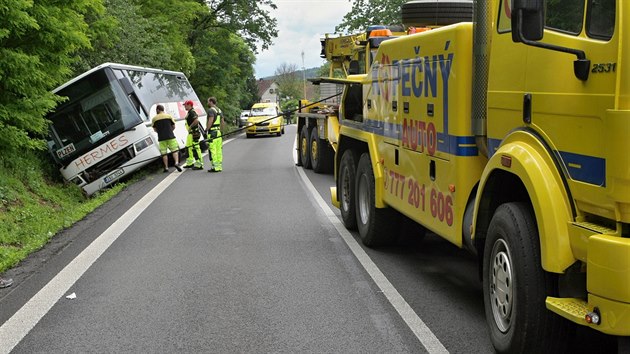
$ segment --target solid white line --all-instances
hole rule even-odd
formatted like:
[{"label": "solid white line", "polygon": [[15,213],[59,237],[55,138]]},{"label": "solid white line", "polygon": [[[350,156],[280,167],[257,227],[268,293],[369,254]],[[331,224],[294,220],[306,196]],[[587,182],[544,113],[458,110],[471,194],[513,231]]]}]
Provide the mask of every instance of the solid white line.
[{"label": "solid white line", "polygon": [[[171,173],[150,191],[100,235],[85,249],[78,255],[44,287],[25,304],[8,320],[0,328],[0,354],[8,354],[32,329],[54,305],[113,243],[159,195],[175,181],[183,173]],[[222,143],[224,145],[235,139],[228,139]]]},{"label": "solid white line", "polygon": [[[399,293],[356,241],[352,235],[346,228],[323,199],[310,181],[301,167],[296,168],[306,186],[319,206],[324,212],[326,216],[333,225],[359,262],[368,273],[381,290],[388,300],[421,343],[429,353],[449,353],[443,345]],[[294,156],[296,163],[298,159]]]},{"label": "solid white line", "polygon": [[172,183],[179,177],[180,173],[170,173],[167,177],[142,198],[114,223],[97,238],[21,308],[8,320],[0,328],[0,353],[9,353],[28,333],[52,307],[84,273],[155,199]]}]

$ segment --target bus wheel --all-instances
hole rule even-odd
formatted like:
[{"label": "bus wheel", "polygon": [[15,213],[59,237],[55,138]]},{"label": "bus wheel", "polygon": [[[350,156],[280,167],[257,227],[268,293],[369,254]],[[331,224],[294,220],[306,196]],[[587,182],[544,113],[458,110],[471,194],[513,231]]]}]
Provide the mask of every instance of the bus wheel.
[{"label": "bus wheel", "polygon": [[309,147],[309,135],[308,128],[305,124],[302,128],[300,132],[299,145],[299,151],[301,163],[303,168],[307,169],[311,169],[310,151]]},{"label": "bus wheel", "polygon": [[530,207],[524,203],[507,203],[497,207],[489,226],[483,256],[483,287],[486,318],[490,331],[491,340],[497,353],[564,352],[568,343],[570,323],[546,309],[545,300],[547,296],[557,296],[557,278],[550,273],[545,272],[541,267],[539,239],[536,222]]},{"label": "bus wheel", "polygon": [[311,130],[310,139],[310,157],[311,165],[315,173],[326,173],[329,169],[330,159],[329,155],[329,151],[326,140],[319,139],[318,133],[316,128]]},{"label": "bus wheel", "polygon": [[356,214],[355,187],[356,165],[354,152],[349,149],[344,152],[341,158],[337,185],[339,189],[340,209],[342,220],[346,228],[352,230],[356,229],[357,225]]},{"label": "bus wheel", "polygon": [[369,247],[379,246],[393,243],[397,240],[400,223],[398,217],[401,215],[392,209],[388,208],[375,208],[375,180],[370,157],[368,153],[363,153],[360,159],[357,167],[356,186],[356,194],[357,226],[363,244]]}]

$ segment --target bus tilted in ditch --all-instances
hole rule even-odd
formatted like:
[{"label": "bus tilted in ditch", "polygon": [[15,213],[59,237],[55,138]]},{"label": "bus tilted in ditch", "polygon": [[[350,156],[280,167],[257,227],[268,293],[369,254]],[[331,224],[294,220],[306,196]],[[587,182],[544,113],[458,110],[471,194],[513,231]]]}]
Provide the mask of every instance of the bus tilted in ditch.
[{"label": "bus tilted in ditch", "polygon": [[175,134],[181,150],[185,147],[186,137],[184,100],[192,100],[201,122],[206,121],[206,111],[184,74],[179,72],[109,63],[105,63],[82,74],[64,84],[52,92],[68,98],[46,117],[50,120],[48,147],[55,160],[60,166],[60,171],[64,179],[81,187],[88,196],[111,184],[115,181],[151,163],[160,157],[157,135],[151,127],[151,119],[156,113],[156,105],[162,104],[166,112],[173,116],[176,122]]}]

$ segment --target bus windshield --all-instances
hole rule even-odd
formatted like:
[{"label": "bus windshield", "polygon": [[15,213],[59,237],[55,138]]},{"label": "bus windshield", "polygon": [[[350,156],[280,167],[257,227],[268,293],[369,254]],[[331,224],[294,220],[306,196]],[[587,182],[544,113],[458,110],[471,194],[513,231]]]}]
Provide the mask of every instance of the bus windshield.
[{"label": "bus windshield", "polygon": [[[183,75],[174,75],[170,73],[164,73],[126,69],[114,69],[115,76],[119,79],[125,77],[130,80],[141,104],[146,112],[151,114],[155,114],[155,104],[163,104],[171,102],[182,102],[197,96],[187,80]],[[183,116],[175,115],[176,120],[185,118],[185,113]],[[147,115],[146,119],[150,118]]]},{"label": "bus windshield", "polygon": [[134,108],[129,99],[113,76],[108,75],[108,68],[93,73],[89,78],[84,78],[57,92],[58,95],[68,97],[67,104],[61,104],[49,118],[50,123],[49,146],[56,160],[62,164],[92,149],[102,139],[115,136],[142,123],[142,119]]}]

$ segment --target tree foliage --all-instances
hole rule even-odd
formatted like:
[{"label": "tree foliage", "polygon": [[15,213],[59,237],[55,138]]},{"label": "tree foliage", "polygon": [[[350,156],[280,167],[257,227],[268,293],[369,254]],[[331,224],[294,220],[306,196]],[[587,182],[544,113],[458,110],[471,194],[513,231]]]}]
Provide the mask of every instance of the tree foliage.
[{"label": "tree foliage", "polygon": [[44,149],[47,123],[44,116],[64,99],[50,92],[68,79],[103,63],[111,62],[181,71],[190,77],[193,87],[204,102],[209,95],[216,96],[227,114],[236,116],[241,107],[251,105],[257,98],[257,88],[253,70],[257,42],[264,49],[269,47],[273,38],[277,36],[276,22],[271,13],[276,7],[272,0],[67,0],[63,1],[41,0],[2,0],[0,7],[0,96],[0,144],[8,149]]},{"label": "tree foliage", "polygon": [[278,85],[280,92],[280,97],[303,98],[303,82],[302,77],[298,75],[297,71],[298,71],[296,64],[291,64],[283,63],[275,69],[275,80]]},{"label": "tree foliage", "polygon": [[344,16],[341,23],[334,30],[340,33],[354,33],[366,30],[369,25],[398,25],[402,24],[401,13],[401,6],[408,0],[354,0],[351,11]]},{"label": "tree foliage", "polygon": [[52,88],[66,80],[79,51],[90,47],[88,27],[83,17],[91,13],[98,14],[104,11],[100,0],[35,1],[23,0],[3,0],[0,10],[0,16],[3,20],[0,24],[0,144],[4,149],[4,156],[8,152],[24,149],[39,149],[45,146],[42,138],[47,129],[47,123],[43,116],[56,105],[61,99],[50,92]]},{"label": "tree foliage", "polygon": [[260,42],[262,50],[267,49],[271,44],[273,38],[277,37],[277,20],[271,16],[270,10],[275,10],[277,7],[272,0],[197,0],[208,7],[209,12],[201,16],[194,21],[193,31],[189,34],[189,43],[191,47],[195,47],[197,39],[207,31],[211,31],[218,28],[226,30],[231,33],[239,34],[255,53],[257,54],[256,43]]},{"label": "tree foliage", "polygon": [[231,122],[239,116],[242,102],[252,102],[252,94],[249,83],[254,79],[253,65],[256,58],[242,37],[223,29],[206,32],[197,39],[197,45],[193,52],[197,61],[197,68],[189,78],[195,90],[204,103],[208,97],[213,96],[217,98],[217,104],[223,111],[224,117]]}]

